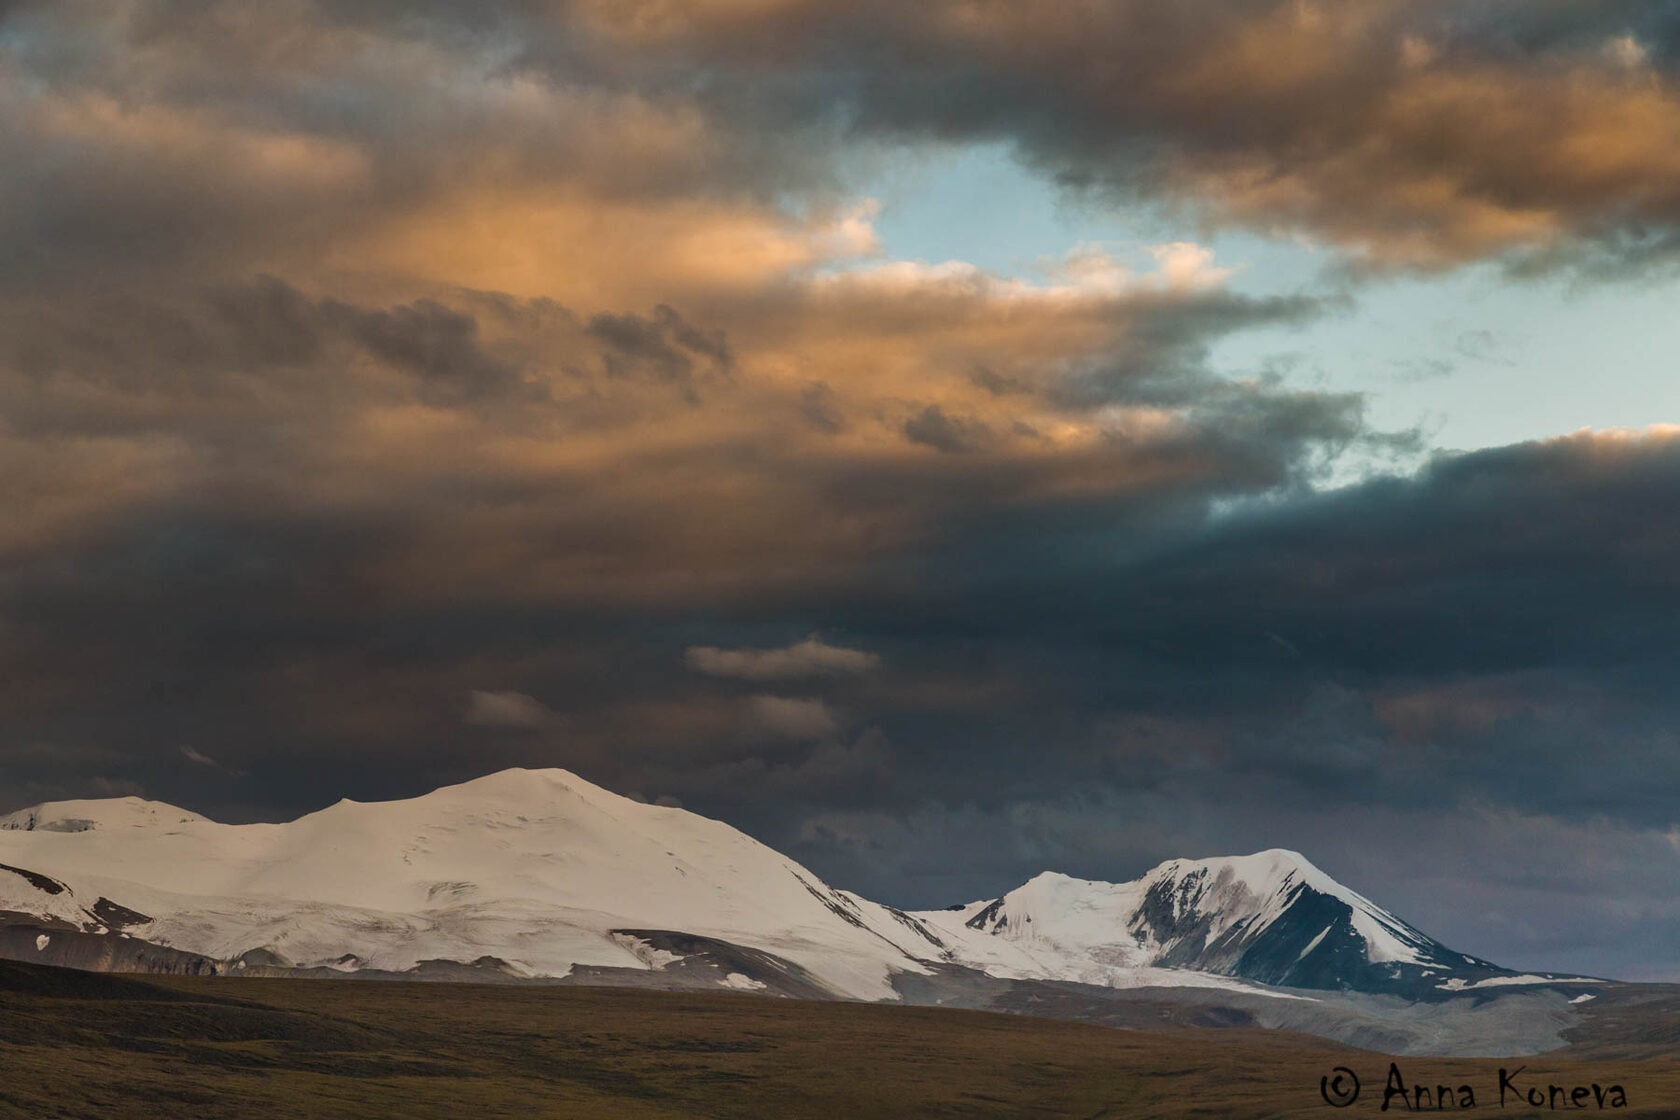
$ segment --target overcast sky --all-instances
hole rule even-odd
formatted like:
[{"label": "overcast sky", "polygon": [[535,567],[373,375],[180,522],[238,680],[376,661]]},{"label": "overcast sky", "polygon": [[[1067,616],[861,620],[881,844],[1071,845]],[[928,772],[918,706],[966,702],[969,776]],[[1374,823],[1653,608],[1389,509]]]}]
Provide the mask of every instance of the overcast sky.
[{"label": "overcast sky", "polygon": [[606,787],[723,817],[839,884],[899,905],[935,906],[995,895],[1041,870],[1128,879],[1163,859],[1291,847],[1458,949],[1508,964],[1680,980],[1680,410],[1680,5],[1652,0],[577,0],[0,1],[0,811],[51,798],[144,794],[231,820],[282,819],[339,800],[402,797],[508,766],[564,766]]}]

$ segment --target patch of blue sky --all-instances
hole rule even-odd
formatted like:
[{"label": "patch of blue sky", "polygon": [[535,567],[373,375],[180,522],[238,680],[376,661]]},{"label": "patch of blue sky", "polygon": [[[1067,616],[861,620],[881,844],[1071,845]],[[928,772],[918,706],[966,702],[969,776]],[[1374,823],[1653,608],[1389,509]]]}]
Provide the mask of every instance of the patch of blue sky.
[{"label": "patch of blue sky", "polygon": [[[1277,375],[1292,385],[1366,394],[1368,423],[1381,430],[1421,429],[1429,446],[1466,450],[1558,435],[1582,428],[1637,428],[1680,420],[1680,278],[1581,285],[1562,279],[1516,280],[1489,264],[1444,274],[1370,280],[1347,288],[1349,300],[1305,325],[1253,328],[1216,341],[1210,358],[1215,368],[1235,376]],[[1197,229],[1175,228],[1157,212],[1101,206],[1064,195],[1049,180],[1018,163],[1005,144],[951,150],[894,164],[863,189],[881,203],[874,225],[885,258],[935,263],[958,259],[1003,276],[1043,282],[1048,267],[1078,246],[1099,246],[1120,262],[1143,273],[1153,267],[1149,246],[1170,241],[1196,241],[1214,250],[1216,265],[1234,269],[1232,288],[1257,296],[1296,292],[1332,296],[1343,290],[1330,252],[1296,241],[1236,233],[1199,236]]]}]

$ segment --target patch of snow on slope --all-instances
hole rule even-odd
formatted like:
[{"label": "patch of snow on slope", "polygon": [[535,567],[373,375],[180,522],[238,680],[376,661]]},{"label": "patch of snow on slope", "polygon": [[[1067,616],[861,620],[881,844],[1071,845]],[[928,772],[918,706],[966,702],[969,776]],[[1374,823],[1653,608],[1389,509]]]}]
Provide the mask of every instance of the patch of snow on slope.
[{"label": "patch of snow on slope", "polygon": [[1507,986],[1527,986],[1556,983],[1581,984],[1596,984],[1604,981],[1590,978],[1551,976],[1547,975],[1522,974],[1518,975],[1492,977],[1474,982],[1467,982],[1460,978],[1451,979],[1437,986],[1443,990],[1458,991]]},{"label": "patch of snow on slope", "polygon": [[1297,961],[1302,960],[1307,956],[1321,943],[1331,930],[1332,926],[1326,926],[1320,933],[1313,938],[1297,957]]}]

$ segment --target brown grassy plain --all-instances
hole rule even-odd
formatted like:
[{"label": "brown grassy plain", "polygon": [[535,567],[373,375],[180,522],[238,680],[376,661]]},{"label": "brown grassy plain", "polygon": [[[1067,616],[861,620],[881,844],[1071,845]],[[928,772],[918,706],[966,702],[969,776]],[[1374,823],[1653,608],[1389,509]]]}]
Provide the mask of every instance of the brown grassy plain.
[{"label": "brown grassy plain", "polygon": [[[759,1117],[1318,1117],[1378,1114],[1390,1059],[1299,1035],[1244,1029],[1135,1031],[985,1012],[634,990],[288,980],[129,979],[0,963],[0,1117],[45,1117]],[[1632,1106],[1620,1115],[1680,1117],[1680,1060],[1661,1056],[1609,1062],[1550,1057],[1512,1060],[1397,1059],[1409,1083],[1473,1085],[1478,1114],[1549,1115],[1497,1097],[1498,1068],[1524,1066],[1523,1086],[1622,1083]],[[1334,1111],[1320,1097],[1320,1078],[1337,1065],[1354,1069],[1365,1087],[1356,1105]]]}]

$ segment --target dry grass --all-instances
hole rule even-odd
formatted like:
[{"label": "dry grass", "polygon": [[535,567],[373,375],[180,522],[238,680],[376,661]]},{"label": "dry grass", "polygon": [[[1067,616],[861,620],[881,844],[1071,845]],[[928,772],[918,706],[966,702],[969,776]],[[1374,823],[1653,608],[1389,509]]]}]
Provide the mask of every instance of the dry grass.
[{"label": "dry grass", "polygon": [[[123,980],[0,965],[0,1116],[35,1117],[863,1117],[916,1116],[1232,1117],[1349,1116],[1378,1112],[1389,1059],[1282,1032],[1227,1030],[1140,1032],[979,1012],[624,990],[280,980]],[[1531,1059],[1516,1062],[1400,1059],[1403,1072],[1429,1085],[1472,1083],[1480,1112],[1497,1111],[1497,1068],[1527,1065],[1523,1084],[1621,1082],[1634,1106],[1623,1115],[1680,1116],[1680,1061],[1660,1058],[1607,1064]],[[1366,1085],[1359,1104],[1337,1113],[1320,1100],[1319,1077],[1337,1065],[1352,1067]],[[1532,1114],[1508,1101],[1506,1117]]]}]

